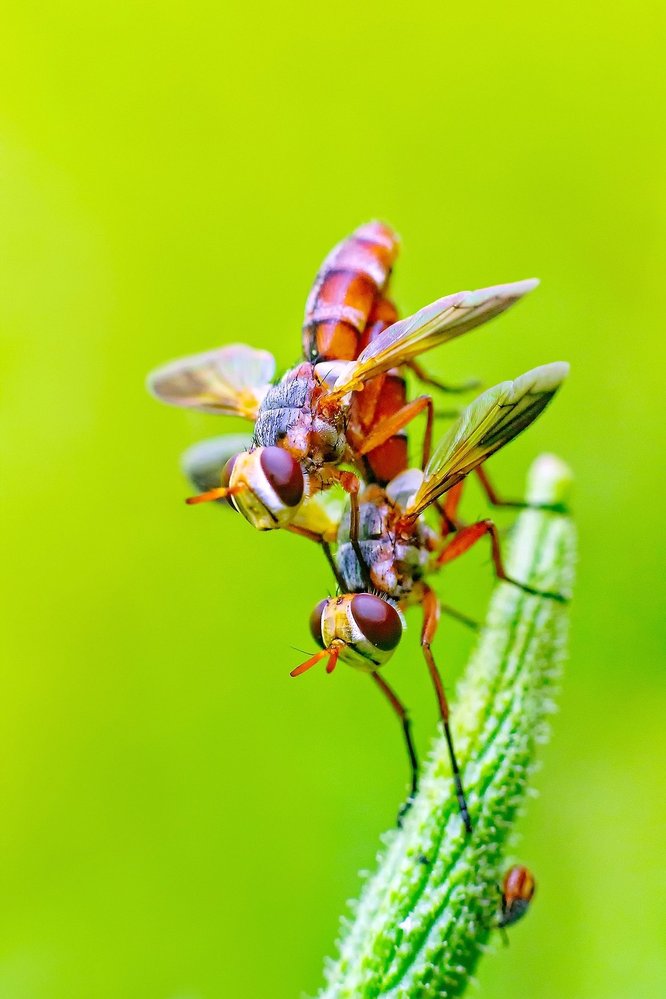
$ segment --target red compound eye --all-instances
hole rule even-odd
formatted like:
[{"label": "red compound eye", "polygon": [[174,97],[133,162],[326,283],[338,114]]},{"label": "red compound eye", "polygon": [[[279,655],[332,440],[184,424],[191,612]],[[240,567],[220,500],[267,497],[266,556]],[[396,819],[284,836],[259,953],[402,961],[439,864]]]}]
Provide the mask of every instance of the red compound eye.
[{"label": "red compound eye", "polygon": [[322,634],[321,623],[323,610],[329,601],[326,599],[322,599],[313,610],[310,616],[309,623],[310,631],[314,640],[321,648],[325,648]]},{"label": "red compound eye", "polygon": [[402,635],[402,624],[399,614],[392,605],[378,597],[370,594],[358,594],[352,599],[351,606],[352,614],[364,637],[380,650],[390,651],[396,648]]},{"label": "red compound eye", "polygon": [[260,464],[269,483],[282,502],[289,507],[294,507],[298,505],[303,497],[304,487],[304,480],[302,471],[299,464],[287,450],[277,447],[267,447],[262,449],[260,456]]}]

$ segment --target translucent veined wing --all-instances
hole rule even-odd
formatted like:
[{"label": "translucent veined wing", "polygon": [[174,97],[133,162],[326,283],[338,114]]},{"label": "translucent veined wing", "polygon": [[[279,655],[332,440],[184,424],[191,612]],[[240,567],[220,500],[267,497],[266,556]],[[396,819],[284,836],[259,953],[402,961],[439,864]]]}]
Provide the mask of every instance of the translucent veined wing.
[{"label": "translucent veined wing", "polygon": [[463,291],[435,301],[410,317],[395,323],[384,331],[361,352],[356,360],[348,363],[338,379],[329,397],[339,398],[351,391],[362,387],[363,382],[432,348],[438,346],[499,315],[539,284],[535,278],[523,281],[495,286],[474,291]]},{"label": "translucent veined wing", "polygon": [[148,377],[148,389],[158,399],[169,404],[212,413],[238,416],[253,420],[275,374],[275,360],[270,353],[241,344],[232,344],[207,352],[174,361],[156,370]]},{"label": "translucent veined wing", "polygon": [[556,362],[531,370],[513,381],[504,382],[486,391],[470,404],[438,445],[426,467],[423,481],[404,512],[405,517],[415,518],[442,494],[450,489],[470,472],[520,433],[533,422],[548,404],[568,373],[569,365],[564,362]]},{"label": "translucent veined wing", "polygon": [[191,446],[183,454],[181,458],[181,466],[184,473],[196,489],[200,492],[207,492],[221,485],[221,476],[225,465],[230,458],[242,451],[248,450],[251,445],[252,439],[251,435],[239,434],[230,434],[207,439]]}]

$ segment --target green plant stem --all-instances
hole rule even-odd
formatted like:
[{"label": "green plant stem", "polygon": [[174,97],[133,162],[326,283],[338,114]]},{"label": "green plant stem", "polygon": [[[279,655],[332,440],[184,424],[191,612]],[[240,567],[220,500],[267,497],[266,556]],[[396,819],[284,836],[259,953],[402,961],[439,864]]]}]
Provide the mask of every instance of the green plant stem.
[{"label": "green plant stem", "polygon": [[[459,686],[452,713],[454,735],[473,824],[472,836],[465,835],[454,796],[444,737],[436,738],[422,774],[420,791],[402,828],[386,835],[378,869],[366,884],[351,921],[343,921],[338,958],[328,964],[322,999],[458,996],[463,993],[496,919],[503,862],[515,820],[524,802],[538,744],[545,739],[556,679],[566,650],[567,605],[543,597],[530,595],[510,583],[499,583],[494,591],[484,629]],[[538,589],[571,595],[575,554],[575,531],[567,514],[527,508],[519,516],[506,562],[509,575]],[[530,503],[565,504],[572,479],[568,468],[555,457],[544,454],[531,468],[527,496]]]}]

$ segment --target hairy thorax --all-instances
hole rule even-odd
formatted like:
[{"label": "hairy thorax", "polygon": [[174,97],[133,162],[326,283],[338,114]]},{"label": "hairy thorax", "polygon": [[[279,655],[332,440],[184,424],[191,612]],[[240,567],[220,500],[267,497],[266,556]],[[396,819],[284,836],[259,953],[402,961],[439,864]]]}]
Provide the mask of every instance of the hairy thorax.
[{"label": "hairy thorax", "polygon": [[256,446],[281,446],[286,448],[298,459],[318,467],[326,463],[336,463],[342,460],[346,450],[345,423],[344,412],[340,407],[324,408],[321,403],[327,387],[317,374],[314,365],[303,363],[285,374],[281,381],[269,389],[261,404],[255,426],[254,441]]},{"label": "hairy thorax", "polygon": [[[418,521],[410,535],[397,534],[396,529],[401,513],[400,508],[391,501],[383,490],[376,486],[371,486],[365,491],[360,505],[359,526],[359,545],[373,585],[380,592],[398,601],[410,593],[415,583],[421,579],[428,567],[432,545],[431,537],[433,533],[427,525]],[[337,562],[340,573],[349,592],[361,592],[367,589],[367,583],[349,539],[350,525],[350,513],[348,509],[343,516],[338,534]]]}]

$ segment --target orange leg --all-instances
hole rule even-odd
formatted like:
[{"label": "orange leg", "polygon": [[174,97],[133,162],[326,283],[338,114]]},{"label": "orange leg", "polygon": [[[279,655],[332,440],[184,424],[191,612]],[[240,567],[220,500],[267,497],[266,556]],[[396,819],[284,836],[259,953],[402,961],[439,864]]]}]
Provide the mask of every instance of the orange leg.
[{"label": "orange leg", "polygon": [[419,380],[428,385],[450,394],[461,394],[479,388],[481,383],[477,380],[471,380],[465,383],[456,386],[444,383],[430,375],[418,362],[412,360],[405,364],[415,375]]},{"label": "orange leg", "polygon": [[447,492],[445,502],[442,504],[438,499],[433,504],[437,510],[441,518],[441,535],[442,539],[461,528],[461,524],[457,518],[457,513],[463,490],[465,480],[463,479]]},{"label": "orange leg", "polygon": [[487,474],[483,466],[478,466],[475,471],[484,492],[490,504],[497,507],[507,507],[519,509],[531,508],[538,509],[552,510],[556,512],[565,512],[565,507],[561,504],[534,504],[518,500],[508,500],[500,498],[489,479]]},{"label": "orange leg", "polygon": [[369,674],[385,696],[400,719],[410,764],[411,772],[411,787],[410,794],[400,810],[398,818],[398,825],[402,825],[402,820],[412,804],[418,790],[418,761],[411,733],[411,722],[406,709],[393,690],[377,672]]},{"label": "orange leg", "polygon": [[364,455],[381,445],[407,426],[412,420],[424,410],[428,411],[425,434],[424,434],[422,462],[424,469],[430,455],[434,414],[434,408],[431,396],[421,396],[404,406],[388,418],[384,420],[367,436],[358,454]]},{"label": "orange leg", "polygon": [[552,599],[565,603],[567,599],[558,593],[543,591],[516,580],[508,575],[504,567],[501,551],[498,531],[496,525],[490,520],[483,520],[461,529],[446,545],[437,559],[436,565],[440,566],[452,561],[465,553],[479,540],[486,535],[490,537],[493,562],[497,578],[512,583],[527,593]]},{"label": "orange leg", "polygon": [[444,507],[446,515],[451,522],[455,523],[457,517],[458,509],[462,496],[465,480],[463,479],[449,490],[446,496]]},{"label": "orange leg", "polygon": [[451,764],[456,795],[462,819],[467,833],[472,831],[471,821],[464,792],[459,768],[455,753],[449,725],[449,708],[443,684],[431,651],[431,644],[434,639],[439,619],[440,607],[437,596],[431,588],[425,585],[422,603],[424,618],[421,636],[421,646],[436,693]]}]

